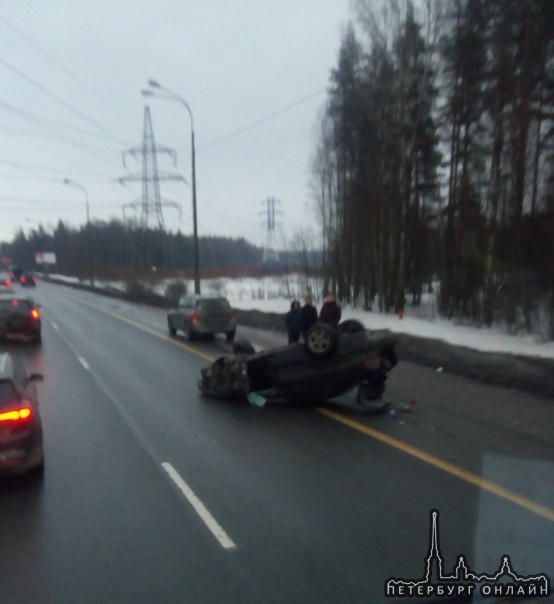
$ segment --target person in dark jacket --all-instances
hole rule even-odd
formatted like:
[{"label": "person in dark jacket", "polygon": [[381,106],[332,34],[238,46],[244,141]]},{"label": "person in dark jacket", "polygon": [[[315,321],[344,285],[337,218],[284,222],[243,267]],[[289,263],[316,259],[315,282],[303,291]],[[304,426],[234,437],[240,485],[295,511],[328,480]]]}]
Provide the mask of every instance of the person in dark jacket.
[{"label": "person in dark jacket", "polygon": [[328,323],[334,327],[337,327],[341,319],[341,310],[340,306],[336,303],[336,295],[331,292],[327,294],[325,302],[322,307],[320,312],[319,319],[320,322]]},{"label": "person in dark jacket", "polygon": [[317,310],[313,304],[312,296],[308,295],[304,298],[304,302],[305,302],[300,311],[302,320],[302,333],[305,340],[308,331],[318,320],[318,315]]},{"label": "person in dark jacket", "polygon": [[300,301],[294,300],[291,304],[290,311],[286,314],[285,323],[288,334],[288,342],[289,344],[298,342],[302,331],[302,318],[300,310]]}]

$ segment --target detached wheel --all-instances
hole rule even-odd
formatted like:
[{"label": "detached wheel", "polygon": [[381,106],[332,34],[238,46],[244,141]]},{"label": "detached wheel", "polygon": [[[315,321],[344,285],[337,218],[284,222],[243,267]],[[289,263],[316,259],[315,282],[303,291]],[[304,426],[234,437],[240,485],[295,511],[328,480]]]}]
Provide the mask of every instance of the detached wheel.
[{"label": "detached wheel", "polygon": [[248,340],[244,339],[238,339],[233,342],[233,354],[257,354],[252,344]]},{"label": "detached wheel", "polygon": [[305,340],[305,347],[308,354],[315,358],[327,358],[331,356],[335,353],[337,347],[338,339],[337,333],[333,327],[324,323],[317,323],[308,330]]}]

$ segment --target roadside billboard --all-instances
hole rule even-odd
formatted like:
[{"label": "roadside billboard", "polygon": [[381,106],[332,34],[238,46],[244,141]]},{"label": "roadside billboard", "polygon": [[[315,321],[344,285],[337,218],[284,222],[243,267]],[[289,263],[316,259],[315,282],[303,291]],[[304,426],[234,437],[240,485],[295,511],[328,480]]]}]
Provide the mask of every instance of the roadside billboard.
[{"label": "roadside billboard", "polygon": [[53,252],[35,252],[35,260],[37,264],[50,265],[56,265],[56,254]]}]

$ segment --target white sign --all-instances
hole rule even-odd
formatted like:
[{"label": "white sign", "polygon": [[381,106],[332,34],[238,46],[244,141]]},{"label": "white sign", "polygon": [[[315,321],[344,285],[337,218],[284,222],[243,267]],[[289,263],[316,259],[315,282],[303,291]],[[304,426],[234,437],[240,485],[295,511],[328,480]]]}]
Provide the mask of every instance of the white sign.
[{"label": "white sign", "polygon": [[35,260],[37,264],[43,264],[56,265],[56,254],[52,252],[35,252]]}]

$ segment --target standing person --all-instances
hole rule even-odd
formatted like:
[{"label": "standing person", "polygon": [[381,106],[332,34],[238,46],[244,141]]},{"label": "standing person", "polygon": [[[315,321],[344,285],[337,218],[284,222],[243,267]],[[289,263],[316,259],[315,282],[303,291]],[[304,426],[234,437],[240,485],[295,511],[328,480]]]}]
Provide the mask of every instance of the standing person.
[{"label": "standing person", "polygon": [[334,327],[337,327],[341,319],[341,310],[340,306],[336,303],[336,296],[334,292],[329,292],[326,297],[325,303],[323,305],[320,312],[319,319],[320,322],[328,323]]},{"label": "standing person", "polygon": [[300,301],[294,300],[291,304],[290,311],[286,314],[285,323],[288,334],[288,342],[289,344],[298,342],[302,331],[302,319],[300,309]]},{"label": "standing person", "polygon": [[308,331],[318,320],[318,315],[317,310],[313,304],[312,296],[307,295],[304,300],[304,304],[300,310],[302,322],[302,334],[305,340]]}]

